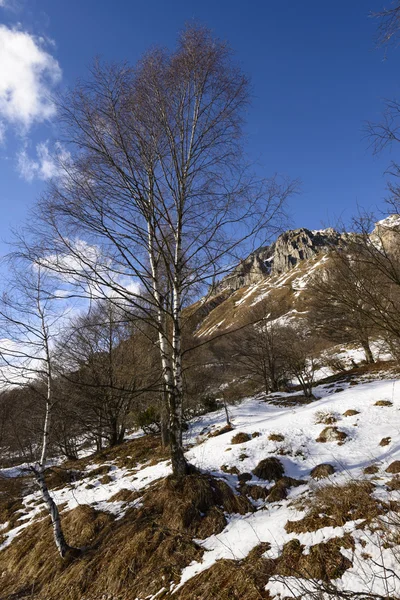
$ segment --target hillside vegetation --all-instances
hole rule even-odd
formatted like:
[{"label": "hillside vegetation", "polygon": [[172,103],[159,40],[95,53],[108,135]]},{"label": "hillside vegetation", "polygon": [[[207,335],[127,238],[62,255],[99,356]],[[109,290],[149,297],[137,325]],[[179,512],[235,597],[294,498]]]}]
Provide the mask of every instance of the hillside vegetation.
[{"label": "hillside vegetation", "polygon": [[208,599],[290,597],[313,597],[324,589],[328,595],[370,593],[372,597],[395,598],[400,592],[397,564],[400,473],[400,391],[397,387],[398,370],[389,363],[381,363],[371,370],[336,377],[332,383],[320,382],[315,389],[316,400],[304,405],[296,402],[297,392],[255,396],[230,407],[231,428],[227,428],[225,411],[214,411],[192,421],[186,435],[187,458],[196,470],[181,483],[171,475],[170,464],[157,436],[134,435],[121,446],[71,462],[63,462],[49,469],[48,482],[62,515],[66,535],[73,547],[86,548],[82,556],[72,555],[66,562],[53,556],[51,526],[42,501],[24,465],[1,470],[1,496],[2,542],[0,554],[2,598],[73,599],[195,598]]}]

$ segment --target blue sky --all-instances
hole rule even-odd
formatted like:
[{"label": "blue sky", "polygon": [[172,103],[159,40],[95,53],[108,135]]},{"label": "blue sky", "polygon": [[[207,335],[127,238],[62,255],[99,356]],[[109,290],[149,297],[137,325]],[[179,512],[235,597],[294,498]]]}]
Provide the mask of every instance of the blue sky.
[{"label": "blue sky", "polygon": [[239,62],[252,81],[253,103],[248,115],[248,151],[259,172],[268,175],[279,172],[302,180],[302,192],[291,204],[292,226],[315,228],[333,224],[338,217],[349,220],[359,204],[367,208],[381,205],[386,186],[385,169],[395,154],[373,155],[363,134],[364,121],[380,119],[384,98],[400,97],[400,77],[398,73],[400,49],[376,50],[374,43],[376,23],[368,14],[383,8],[382,0],[340,0],[330,3],[319,0],[249,0],[245,2],[234,0],[151,0],[0,0],[0,239],[8,239],[10,229],[22,222],[52,173],[51,153],[57,138],[57,116],[50,99],[52,91],[73,85],[78,77],[84,77],[94,56],[99,55],[108,60],[126,60],[135,62],[148,47],[157,44],[173,47],[177,33],[187,21],[195,19],[209,26],[216,35],[229,41]]}]

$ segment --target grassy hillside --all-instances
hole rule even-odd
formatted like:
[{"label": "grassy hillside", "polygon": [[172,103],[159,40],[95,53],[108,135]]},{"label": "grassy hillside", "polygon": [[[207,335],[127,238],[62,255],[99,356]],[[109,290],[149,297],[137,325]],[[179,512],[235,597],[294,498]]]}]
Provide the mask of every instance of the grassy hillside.
[{"label": "grassy hillside", "polygon": [[28,472],[22,466],[0,471],[0,571],[2,600],[21,598],[77,600],[127,600],[155,598],[218,600],[299,597],[339,597],[340,593],[392,599],[399,596],[398,564],[400,512],[400,394],[397,369],[388,362],[322,380],[315,390],[316,400],[307,404],[299,402],[296,393],[251,397],[230,408],[233,429],[226,428],[224,411],[211,412],[192,422],[186,436],[187,457],[196,470],[183,482],[171,478],[169,462],[157,436],[135,435],[120,447],[52,467],[48,475],[53,496],[62,508],[62,518],[68,543],[83,550],[62,562],[54,551],[50,522]]}]

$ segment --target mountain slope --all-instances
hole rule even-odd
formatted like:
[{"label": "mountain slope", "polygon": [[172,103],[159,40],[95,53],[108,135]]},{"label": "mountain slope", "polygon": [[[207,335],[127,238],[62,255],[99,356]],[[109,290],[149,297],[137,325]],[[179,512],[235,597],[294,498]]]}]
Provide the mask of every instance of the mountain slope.
[{"label": "mountain slope", "polygon": [[[2,525],[0,568],[4,600],[23,596],[29,590],[30,597],[99,600],[103,598],[131,600],[150,598],[207,599],[286,597],[303,593],[306,586],[312,594],[322,581],[329,581],[340,590],[376,594],[380,597],[399,597],[400,583],[390,570],[396,572],[398,543],[395,524],[399,518],[400,458],[400,390],[396,373],[387,364],[358,376],[343,375],[337,382],[318,385],[315,391],[319,399],[307,405],[293,405],[293,393],[250,398],[229,409],[234,430],[223,433],[225,418],[224,411],[210,413],[192,423],[186,437],[187,457],[202,475],[189,476],[184,489],[169,478],[170,467],[155,436],[135,437],[119,448],[60,467],[59,479],[53,482],[53,495],[63,509],[62,517],[72,542],[89,546],[81,559],[61,564],[52,547],[50,525],[43,515],[39,492],[27,489],[16,514]],[[280,460],[285,475],[261,476],[255,467],[268,457]],[[312,478],[313,469],[322,463],[332,465],[334,473],[322,479]],[[21,469],[2,470],[1,477],[12,481]],[[336,440],[335,432],[323,442],[326,427],[336,427],[341,434]],[[209,490],[218,488],[218,500],[211,501]],[[68,485],[61,479],[66,473],[72,476]],[[236,434],[241,432],[240,443],[234,443]],[[250,474],[243,484],[243,473]],[[23,485],[30,488],[27,476]]]}]

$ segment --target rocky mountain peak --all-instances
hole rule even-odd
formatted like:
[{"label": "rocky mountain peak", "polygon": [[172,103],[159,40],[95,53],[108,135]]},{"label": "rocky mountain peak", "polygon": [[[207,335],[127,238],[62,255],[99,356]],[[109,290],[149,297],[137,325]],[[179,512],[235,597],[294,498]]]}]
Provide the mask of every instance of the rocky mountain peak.
[{"label": "rocky mountain peak", "polygon": [[282,233],[273,244],[260,248],[246,258],[229,274],[222,279],[214,288],[216,294],[228,289],[234,291],[244,286],[256,283],[270,276],[285,273],[297,265],[300,261],[309,259],[321,252],[326,253],[331,248],[343,242],[343,235],[332,228],[321,230],[310,230],[306,228],[300,228]]}]

